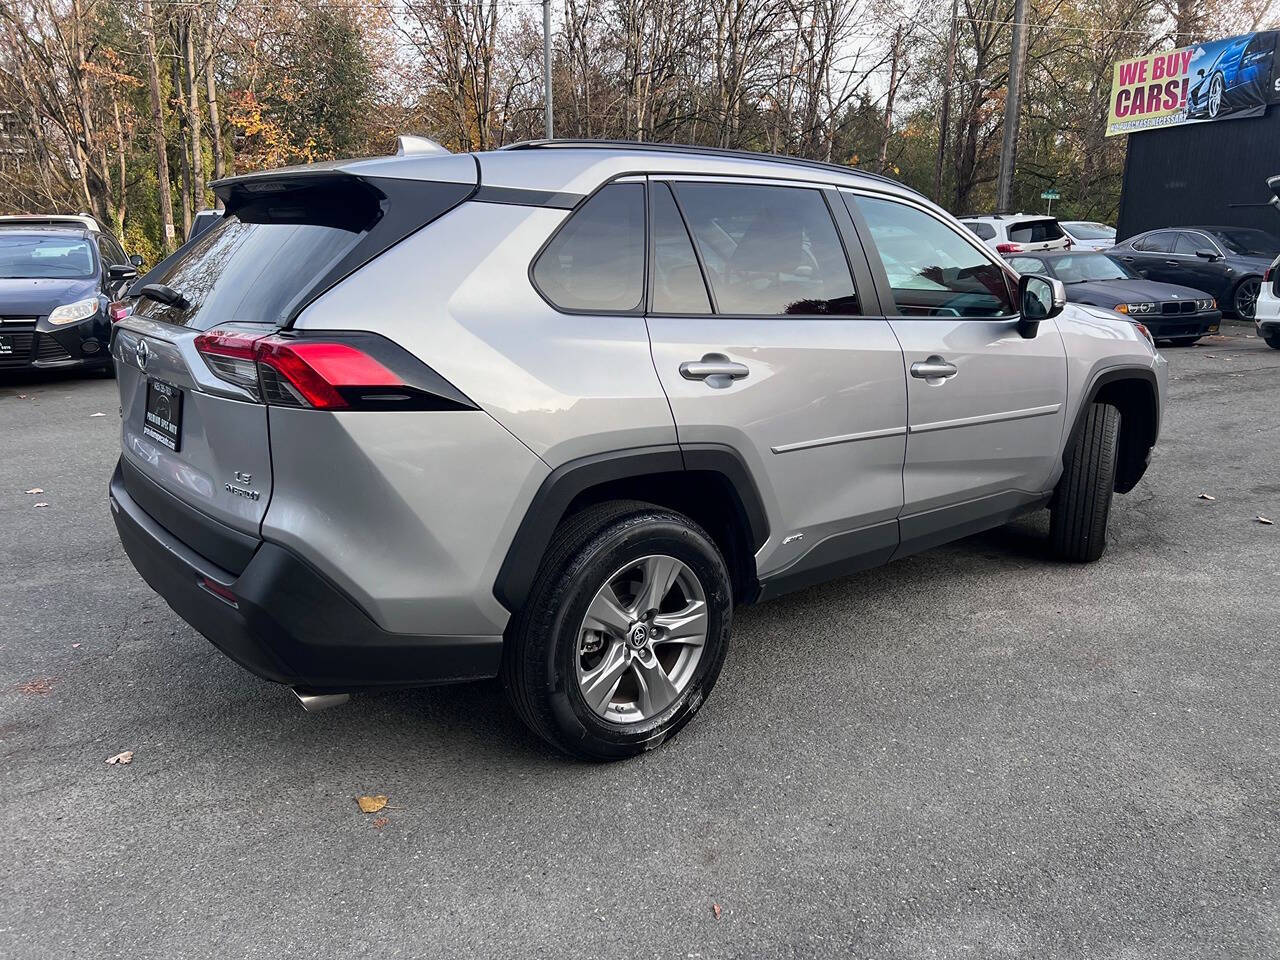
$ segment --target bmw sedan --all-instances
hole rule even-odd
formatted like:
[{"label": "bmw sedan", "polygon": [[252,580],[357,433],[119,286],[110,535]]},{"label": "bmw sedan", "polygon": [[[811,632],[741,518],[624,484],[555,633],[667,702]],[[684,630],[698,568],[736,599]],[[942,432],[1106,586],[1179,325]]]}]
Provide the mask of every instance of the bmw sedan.
[{"label": "bmw sedan", "polygon": [[1131,237],[1106,252],[1142,277],[1164,283],[1181,284],[1205,291],[1218,300],[1224,312],[1246,320],[1254,318],[1263,275],[1270,263],[1280,252],[1280,237],[1259,229],[1220,226],[1216,227],[1184,227],[1153,230]]},{"label": "bmw sedan", "polygon": [[1065,287],[1068,301],[1105,308],[1127,315],[1145,325],[1155,339],[1188,346],[1207,334],[1218,332],[1221,316],[1216,301],[1206,292],[1188,287],[1151,281],[1138,276],[1106,254],[1085,251],[1011,256],[1007,258],[1015,270],[1022,274],[1040,274],[1060,279]]},{"label": "bmw sedan", "polygon": [[113,367],[108,347],[111,322],[109,309],[128,283],[137,277],[140,258],[129,258],[113,237],[77,226],[7,227],[0,228],[0,370],[31,368],[93,368],[111,374]]}]

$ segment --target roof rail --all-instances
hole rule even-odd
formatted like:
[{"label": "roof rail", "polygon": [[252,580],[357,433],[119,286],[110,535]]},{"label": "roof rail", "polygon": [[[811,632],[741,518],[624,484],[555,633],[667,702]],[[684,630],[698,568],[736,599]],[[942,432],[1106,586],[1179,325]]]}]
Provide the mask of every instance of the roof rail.
[{"label": "roof rail", "polygon": [[517,142],[498,149],[505,150],[516,150],[558,148],[621,148],[659,152],[671,152],[782,163],[864,176],[916,192],[911,188],[882,174],[834,163],[754,151],[683,144],[662,143],[650,141],[634,141],[618,139],[544,139]]}]

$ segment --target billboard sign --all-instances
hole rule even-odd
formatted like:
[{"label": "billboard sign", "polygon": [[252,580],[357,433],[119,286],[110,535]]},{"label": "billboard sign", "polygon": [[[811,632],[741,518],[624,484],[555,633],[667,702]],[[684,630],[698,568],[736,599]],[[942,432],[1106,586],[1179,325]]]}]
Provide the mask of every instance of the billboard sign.
[{"label": "billboard sign", "polygon": [[1170,50],[1114,64],[1107,136],[1191,123],[1260,116],[1269,103],[1280,101],[1275,68],[1276,31],[1264,31]]}]

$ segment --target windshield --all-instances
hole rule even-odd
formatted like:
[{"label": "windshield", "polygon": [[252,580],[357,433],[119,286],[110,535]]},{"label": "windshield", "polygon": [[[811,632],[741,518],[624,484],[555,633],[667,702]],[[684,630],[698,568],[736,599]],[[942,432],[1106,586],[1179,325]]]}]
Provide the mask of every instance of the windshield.
[{"label": "windshield", "polygon": [[1054,259],[1054,274],[1065,283],[1072,283],[1126,279],[1132,278],[1133,274],[1111,258],[1101,253],[1069,254]]},{"label": "windshield", "polygon": [[74,237],[51,235],[47,236],[0,234],[0,279],[71,279],[92,278],[95,272],[94,259],[90,242]]},{"label": "windshield", "polygon": [[1229,228],[1209,231],[1228,252],[1238,255],[1272,258],[1280,251],[1280,239],[1263,230],[1244,228]]},{"label": "windshield", "polygon": [[1070,222],[1065,225],[1071,234],[1078,239],[1085,240],[1115,240],[1117,230],[1104,224],[1095,222]]}]

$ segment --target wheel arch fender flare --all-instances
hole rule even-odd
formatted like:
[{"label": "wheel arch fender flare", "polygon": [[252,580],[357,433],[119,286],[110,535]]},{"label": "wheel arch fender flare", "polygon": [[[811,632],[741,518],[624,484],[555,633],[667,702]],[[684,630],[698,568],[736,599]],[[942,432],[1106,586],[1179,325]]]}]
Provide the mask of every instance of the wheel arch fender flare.
[{"label": "wheel arch fender flare", "polygon": [[[747,465],[737,450],[722,444],[671,444],[619,450],[582,457],[560,465],[545,478],[530,503],[501,564],[493,588],[494,597],[509,611],[516,614],[525,604],[555,530],[574,504],[590,497],[593,491],[606,491],[631,481],[642,485],[648,480],[706,474],[716,475],[731,494],[732,507],[753,555],[766,541],[769,533],[767,515],[758,489]],[[631,497],[646,499],[632,488]]]},{"label": "wheel arch fender flare", "polygon": [[1095,374],[1083,394],[1063,448],[1062,459],[1064,467],[1068,466],[1075,445],[1084,427],[1090,407],[1095,402],[1113,403],[1121,411],[1120,461],[1117,467],[1116,492],[1126,493],[1136,485],[1145,472],[1151,451],[1158,437],[1160,422],[1159,386],[1155,371],[1146,366],[1123,366],[1108,368]]}]

